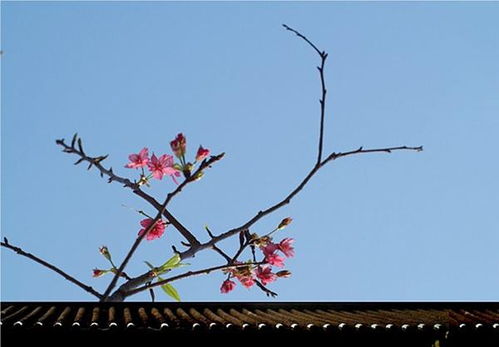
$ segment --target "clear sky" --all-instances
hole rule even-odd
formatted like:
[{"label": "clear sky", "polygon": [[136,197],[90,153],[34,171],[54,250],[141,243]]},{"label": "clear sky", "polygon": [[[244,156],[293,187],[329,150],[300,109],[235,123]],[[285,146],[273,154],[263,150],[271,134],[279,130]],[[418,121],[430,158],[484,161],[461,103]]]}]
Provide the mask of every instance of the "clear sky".
[{"label": "clear sky", "polygon": [[[400,145],[424,145],[425,151],[366,155],[344,158],[325,166],[293,202],[254,226],[251,231],[264,234],[289,215],[295,221],[276,238],[295,237],[296,256],[285,263],[294,276],[269,285],[282,301],[457,300],[499,300],[499,165],[497,151],[499,140],[499,3],[418,3],[378,2],[374,3],[160,2],[138,3],[94,2],[2,3],[2,105],[1,141],[2,189],[1,232],[10,242],[55,264],[102,292],[111,277],[91,278],[93,267],[107,267],[97,248],[105,244],[119,263],[136,237],[142,217],[129,208],[142,209],[154,215],[152,208],[118,184],[107,184],[95,171],[72,165],[76,158],[61,152],[54,140],[80,134],[89,155],[110,154],[106,162],[119,174],[137,178],[135,171],[124,168],[128,155],[146,146],[157,154],[170,153],[169,143],[179,131],[186,135],[191,156],[200,144],[217,153],[226,152],[226,157],[171,202],[170,211],[202,240],[206,242],[205,223],[217,234],[244,223],[258,211],[279,201],[302,180],[316,159],[320,87],[316,66],[320,59],[306,44],[280,26],[283,22],[301,31],[329,54],[326,75],[329,93],[325,137],[325,152]],[[47,269],[2,247],[1,300],[92,300],[96,299]],[[184,301],[270,301],[259,289],[238,287],[226,296],[218,291],[225,276],[215,273],[174,283]],[[127,271],[133,276],[145,272],[144,259],[158,265],[171,256],[171,244],[181,248],[179,235],[170,226],[162,239],[142,243]],[[192,270],[224,262],[214,251],[204,251],[190,261]],[[168,178],[147,190],[159,200],[176,185]],[[221,244],[227,250],[236,248],[236,239]],[[171,300],[158,290],[157,299]],[[147,293],[131,299],[149,300]]]}]

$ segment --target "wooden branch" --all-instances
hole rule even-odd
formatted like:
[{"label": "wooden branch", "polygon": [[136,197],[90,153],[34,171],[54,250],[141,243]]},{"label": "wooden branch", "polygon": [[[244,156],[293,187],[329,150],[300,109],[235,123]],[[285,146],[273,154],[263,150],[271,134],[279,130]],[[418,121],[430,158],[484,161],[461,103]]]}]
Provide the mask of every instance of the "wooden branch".
[{"label": "wooden branch", "polygon": [[263,262],[254,262],[256,263],[232,264],[228,264],[217,266],[195,271],[189,271],[182,274],[165,279],[151,284],[136,288],[125,293],[124,298],[131,296],[143,291],[175,281],[189,277],[205,274],[208,274],[214,271],[237,267],[245,267],[251,265],[259,265],[266,264]]},{"label": "wooden branch", "polygon": [[325,51],[321,51],[307,38],[299,32],[295,30],[284,24],[282,25],[285,29],[294,33],[308,43],[317,53],[321,59],[321,66],[317,66],[320,76],[322,93],[321,98],[319,101],[321,110],[320,115],[320,128],[319,137],[318,152],[317,165],[321,162],[322,158],[323,148],[324,122],[325,115],[326,97],[327,91],[325,83],[324,73],[325,63],[328,55]]},{"label": "wooden branch", "polygon": [[264,210],[259,211],[257,214],[244,224],[239,227],[230,230],[213,238],[207,242],[199,245],[190,247],[188,250],[180,253],[182,259],[193,257],[198,252],[204,249],[209,248],[221,241],[230,237],[246,229],[248,229],[259,220],[289,203],[295,195],[297,195],[317,172],[321,168],[326,164],[331,161],[344,157],[359,154],[381,152],[390,153],[394,151],[405,150],[422,151],[422,146],[416,147],[400,146],[398,147],[393,147],[370,149],[362,149],[362,147],[356,150],[342,153],[333,153],[321,162],[313,167],[307,175],[297,187],[283,199],[279,202]]},{"label": "wooden branch", "polygon": [[28,258],[46,267],[62,276],[69,281],[78,286],[84,290],[100,299],[102,295],[91,287],[86,285],[70,275],[55,266],[32,254],[25,251],[20,248],[10,244],[6,238],[4,238],[4,242],[1,242],[1,246],[12,250],[18,254]]},{"label": "wooden branch", "polygon": [[[161,208],[161,204],[151,196],[140,189],[140,185],[125,178],[114,174],[112,168],[108,169],[104,168],[101,163],[108,156],[90,157],[85,154],[80,138],[75,133],[71,145],[67,145],[64,139],[55,140],[57,144],[63,147],[63,152],[67,153],[74,154],[80,157],[75,163],[76,165],[82,162],[90,162],[89,169],[93,166],[99,170],[101,177],[108,176],[108,183],[115,182],[121,183],[124,187],[129,188],[136,194],[152,205],[158,212]],[[194,244],[200,243],[191,232],[186,228],[165,208],[163,214],[170,224],[171,223],[189,243]],[[192,182],[194,178],[190,178],[190,180],[187,179],[178,187],[174,191],[168,195],[168,202],[188,183]],[[215,156],[215,160],[208,160],[204,161],[205,167],[207,167],[224,156],[222,152],[223,155]],[[78,148],[74,145],[78,141]]]},{"label": "wooden branch", "polygon": [[[192,244],[186,251],[178,253],[182,259],[191,258],[197,253],[205,249],[213,249],[216,251],[228,261],[226,254],[217,250],[216,244],[223,240],[236,235],[249,229],[251,226],[264,217],[274,212],[289,203],[306,185],[315,174],[325,165],[329,162],[339,158],[358,154],[382,152],[389,153],[393,151],[405,150],[422,151],[423,146],[415,147],[404,146],[368,149],[359,148],[359,149],[341,153],[332,153],[322,160],[323,146],[323,139],[326,97],[327,93],[324,75],[324,68],[327,57],[327,53],[318,49],[314,44],[303,35],[297,31],[284,24],[284,28],[294,33],[305,41],[318,53],[321,58],[321,65],[318,69],[320,74],[322,92],[321,103],[319,141],[317,161],[302,181],[282,200],[264,210],[261,210],[254,216],[244,224],[219,235],[215,236],[210,232],[210,240],[201,244]],[[235,261],[249,244],[248,242],[242,242],[234,257],[232,257],[230,262]],[[276,293],[272,293],[267,292],[268,296]],[[126,294],[128,296],[133,294]]]},{"label": "wooden branch", "polygon": [[268,296],[274,298],[279,295],[278,294],[269,289],[259,281],[257,280],[255,280],[256,285]]},{"label": "wooden branch", "polygon": [[166,206],[167,198],[161,207],[156,216],[151,223],[147,228],[145,228],[144,232],[139,235],[129,251],[127,255],[118,269],[103,295],[100,301],[106,301],[111,291],[115,286],[121,274],[131,258],[141,242],[150,231],[154,228],[156,223],[161,220],[161,216],[162,216]]}]

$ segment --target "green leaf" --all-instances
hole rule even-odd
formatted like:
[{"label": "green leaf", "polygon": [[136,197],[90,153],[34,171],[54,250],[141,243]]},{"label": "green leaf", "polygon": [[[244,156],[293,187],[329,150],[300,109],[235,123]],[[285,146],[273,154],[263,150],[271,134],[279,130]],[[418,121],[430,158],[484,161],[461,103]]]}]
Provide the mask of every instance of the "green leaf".
[{"label": "green leaf", "polygon": [[[177,291],[171,284],[167,283],[161,286],[161,287],[166,294],[171,297],[175,300],[177,301],[181,301],[180,297]],[[158,276],[158,281],[160,281],[164,280],[164,279]]]},{"label": "green leaf", "polygon": [[165,272],[174,268],[178,267],[181,260],[180,255],[177,253],[173,256],[163,264],[163,265],[159,267],[160,273]]}]

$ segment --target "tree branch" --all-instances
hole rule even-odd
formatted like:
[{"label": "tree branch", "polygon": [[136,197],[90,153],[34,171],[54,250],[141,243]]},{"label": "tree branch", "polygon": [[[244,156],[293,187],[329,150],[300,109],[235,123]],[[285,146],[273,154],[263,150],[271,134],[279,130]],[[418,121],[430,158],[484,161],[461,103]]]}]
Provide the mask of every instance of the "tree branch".
[{"label": "tree branch", "polygon": [[261,281],[255,280],[256,285],[268,296],[275,298],[278,294],[269,289],[260,282]]},{"label": "tree branch", "polygon": [[51,264],[32,254],[25,251],[18,247],[11,245],[5,237],[3,242],[1,242],[1,246],[8,248],[12,250],[18,254],[26,257],[46,267],[62,276],[69,281],[98,298],[102,298],[102,294],[99,293],[90,286],[84,284],[78,280],[68,274],[57,267]]},{"label": "tree branch", "polygon": [[[383,152],[388,153],[400,150],[413,150],[418,152],[423,150],[423,146],[415,147],[404,146],[368,149],[363,149],[361,146],[359,149],[341,153],[332,153],[322,160],[325,108],[327,91],[325,86],[324,69],[327,57],[327,53],[318,49],[314,44],[303,35],[297,31],[284,24],[284,28],[294,33],[305,41],[318,53],[321,58],[321,66],[318,68],[320,75],[322,91],[320,121],[319,144],[317,160],[315,164],[305,177],[284,199],[264,210],[261,210],[247,222],[239,227],[230,230],[215,237],[210,231],[210,240],[202,244],[191,244],[190,248],[183,252],[178,253],[182,259],[190,258],[200,251],[211,248],[215,250],[227,260],[227,255],[217,250],[216,244],[221,241],[249,229],[254,224],[262,218],[270,214],[289,203],[306,185],[309,181],[323,166],[329,162],[339,158],[357,154]],[[242,242],[236,254],[231,260],[231,262],[237,259],[243,251],[249,244],[248,242]],[[273,293],[266,292],[269,296]]]},{"label": "tree branch", "polygon": [[[128,179],[117,175],[113,172],[112,168],[108,169],[104,168],[101,163],[108,156],[91,157],[86,155],[83,149],[81,139],[75,133],[71,145],[67,145],[63,139],[56,140],[56,144],[62,146],[65,153],[75,154],[80,157],[75,163],[75,165],[85,161],[90,163],[88,169],[94,166],[99,170],[101,177],[107,176],[109,184],[114,181],[121,183],[125,187],[130,188],[134,193],[148,202],[158,211],[163,208],[158,201],[148,194],[141,190],[139,184]],[[175,190],[168,194],[166,204],[176,195],[181,192],[186,185],[196,180],[203,170],[211,167],[212,164],[220,160],[224,157],[224,153],[222,153],[204,160],[193,174],[182,182]],[[165,208],[162,213],[168,221],[173,225],[190,244],[195,245],[200,243],[195,236],[186,228]]]},{"label": "tree branch", "polygon": [[139,235],[129,251],[127,255],[118,269],[103,295],[100,301],[106,301],[111,291],[114,287],[121,274],[141,242],[145,237],[155,226],[155,225],[161,218],[165,209],[166,205],[168,199],[165,199],[165,201],[161,207],[156,216],[151,223],[145,230],[142,234]]},{"label": "tree branch", "polygon": [[325,51],[321,51],[307,38],[303,35],[297,31],[284,24],[282,25],[285,29],[294,33],[308,43],[317,53],[321,59],[321,66],[317,66],[320,76],[322,93],[320,101],[319,99],[321,109],[320,116],[320,128],[318,149],[318,153],[317,164],[321,162],[322,158],[323,148],[324,121],[325,115],[326,97],[327,91],[325,83],[324,72],[325,63],[328,55]]},{"label": "tree branch", "polygon": [[422,151],[422,146],[416,147],[401,146],[397,147],[392,147],[363,150],[361,146],[359,149],[342,153],[331,153],[328,157],[318,164],[314,166],[311,170],[298,186],[281,201],[266,209],[260,211],[246,223],[239,227],[230,230],[216,237],[205,243],[195,246],[190,247],[188,250],[180,253],[182,259],[188,258],[193,256],[198,252],[204,249],[209,248],[221,241],[230,237],[246,229],[248,229],[259,220],[287,204],[289,204],[292,198],[300,192],[319,169],[329,162],[339,158],[357,154],[381,152],[391,153],[392,151],[407,150]]},{"label": "tree branch", "polygon": [[[166,204],[189,183],[200,177],[201,171],[223,157],[224,153],[217,156],[213,156],[208,160],[204,160],[196,172],[189,176],[173,191],[167,195],[165,202],[161,205],[152,197],[141,190],[139,185],[115,175],[111,170],[104,169],[100,163],[108,156],[93,158],[86,156],[81,145],[80,139],[78,139],[79,150],[74,147],[76,134],[71,146],[64,145],[64,140],[57,140],[58,144],[63,146],[65,152],[78,154],[80,158],[76,164],[82,161],[90,161],[90,166],[95,166],[100,170],[101,176],[107,175],[110,182],[114,180],[119,182],[132,189],[135,193],[153,205],[158,211],[155,221],[163,215],[174,225],[189,242],[189,248],[185,251],[179,253],[181,259],[192,257],[199,251],[209,248],[214,249],[228,261],[229,265],[218,266],[198,271],[190,271],[153,284],[144,284],[150,281],[151,272],[147,272],[123,284],[109,299],[120,301],[141,291],[170,282],[184,278],[234,266],[230,265],[242,252],[248,246],[249,242],[244,240],[240,243],[240,247],[235,256],[231,258],[216,246],[218,242],[247,230],[256,222],[287,204],[302,190],[319,169],[328,163],[339,158],[357,154],[381,152],[389,153],[400,150],[408,150],[421,151],[423,147],[412,147],[404,146],[368,149],[361,148],[341,153],[332,153],[323,159],[323,146],[326,97],[327,93],[324,75],[325,63],[328,55],[325,51],[321,51],[309,40],[302,34],[286,25],[282,25],[288,30],[296,34],[312,47],[321,57],[321,64],[318,68],[320,76],[322,92],[320,102],[321,106],[318,154],[316,163],[301,182],[282,200],[264,210],[260,211],[244,224],[217,236],[209,233],[211,239],[207,242],[201,243],[170,214],[166,210]],[[142,239],[149,231],[145,231],[136,241],[103,296],[102,301],[107,299],[119,276],[133,253]],[[258,282],[257,285],[269,295],[277,295]]]},{"label": "tree branch", "polygon": [[200,270],[194,271],[189,271],[182,274],[165,279],[151,284],[136,288],[124,294],[124,298],[131,296],[154,287],[159,286],[178,280],[185,278],[203,274],[208,274],[214,271],[221,270],[229,268],[246,267],[249,265],[259,265],[266,264],[263,262],[254,262],[256,263],[233,264],[216,266]]}]

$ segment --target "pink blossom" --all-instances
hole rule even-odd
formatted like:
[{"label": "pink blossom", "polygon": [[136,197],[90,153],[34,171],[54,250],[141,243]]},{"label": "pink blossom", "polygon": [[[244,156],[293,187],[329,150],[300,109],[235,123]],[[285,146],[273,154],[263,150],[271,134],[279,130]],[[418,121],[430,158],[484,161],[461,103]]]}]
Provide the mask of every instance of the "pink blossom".
[{"label": "pink blossom", "polygon": [[279,250],[279,245],[275,244],[271,242],[268,242],[267,245],[264,246],[260,248],[265,256],[266,257],[273,254],[278,248]]},{"label": "pink blossom", "polygon": [[295,253],[294,254],[294,249],[292,246],[292,244],[295,240],[292,238],[285,238],[280,242],[278,246],[279,250],[283,252],[286,257],[293,257]]},{"label": "pink blossom", "polygon": [[[146,236],[147,241],[148,240],[153,240],[161,237],[165,230],[165,224],[162,220],[158,220],[154,226],[148,233]],[[150,218],[148,218],[143,220],[139,223],[142,225],[143,229],[140,230],[138,234],[139,236],[143,234],[146,230],[151,225],[154,220]]]},{"label": "pink blossom", "polygon": [[186,152],[186,139],[182,133],[179,133],[176,138],[172,141],[170,143],[171,148],[174,153],[176,157],[180,158],[184,156]]},{"label": "pink blossom", "polygon": [[201,146],[200,146],[197,152],[196,159],[197,162],[199,162],[206,158],[209,155],[210,151],[209,149],[206,149]]},{"label": "pink blossom", "polygon": [[149,160],[148,155],[148,150],[147,148],[143,148],[138,154],[132,154],[128,157],[130,161],[131,162],[124,166],[127,168],[139,168],[144,167],[148,164]]},{"label": "pink blossom", "polygon": [[176,183],[174,176],[179,176],[180,174],[173,166],[173,156],[166,154],[163,155],[158,158],[153,154],[151,158],[151,161],[147,164],[149,169],[152,173],[153,177],[160,180],[162,179],[164,175],[171,175],[173,179]]},{"label": "pink blossom", "polygon": [[230,280],[225,280],[222,285],[220,289],[221,291],[221,293],[227,293],[231,291],[235,288],[236,284],[236,283]]},{"label": "pink blossom", "polygon": [[265,257],[265,261],[269,264],[279,267],[283,267],[284,265],[284,258],[274,253],[275,254],[271,254]]},{"label": "pink blossom", "polygon": [[265,285],[276,280],[276,274],[272,273],[271,271],[271,267],[269,266],[264,266],[262,267],[258,267],[256,271],[256,275],[261,281],[263,285]]},{"label": "pink blossom", "polygon": [[243,277],[238,277],[238,279],[244,287],[249,288],[253,286],[255,282],[253,278],[254,277],[248,276],[241,276]]}]

